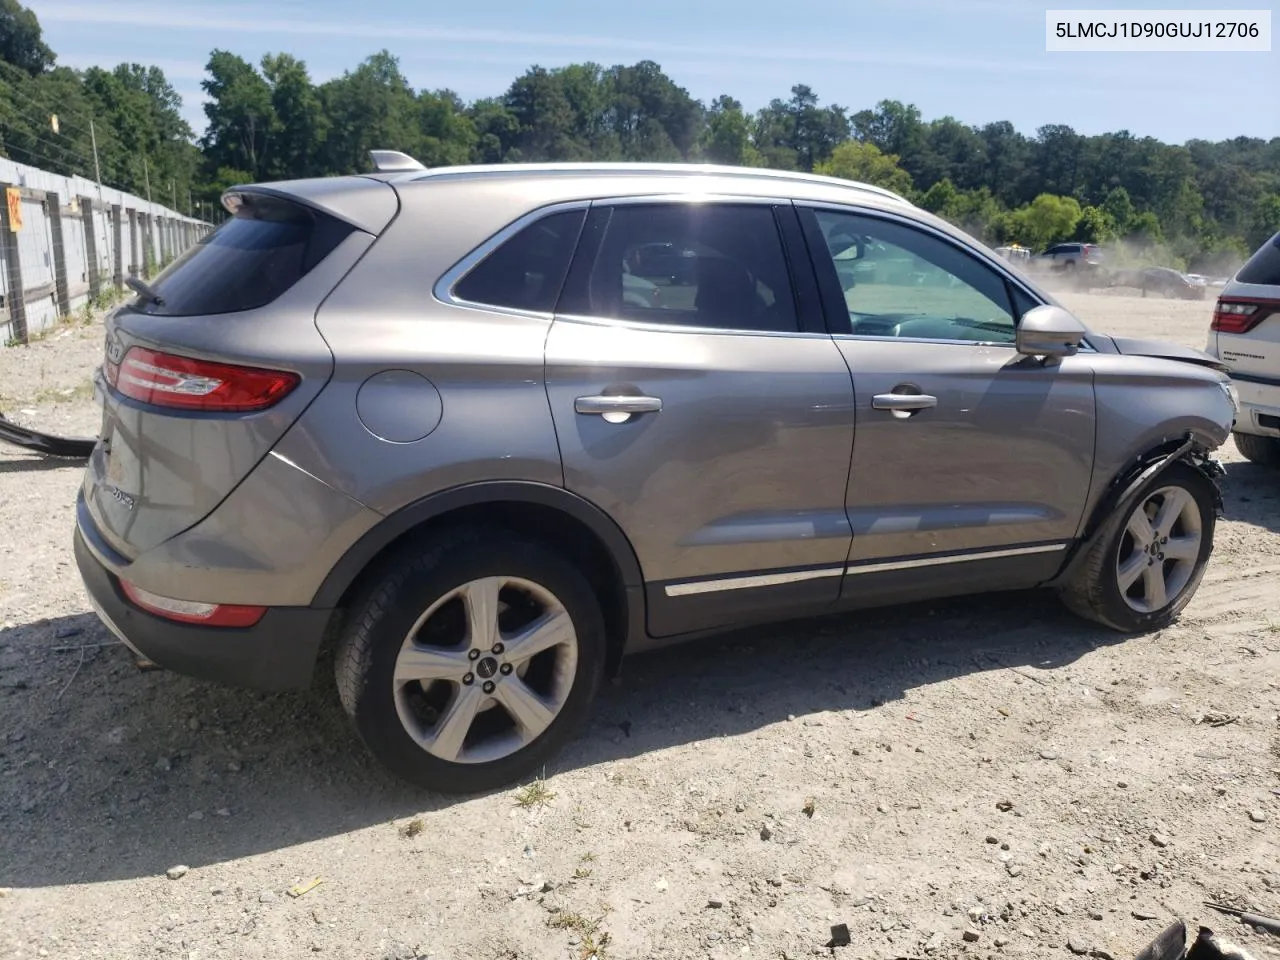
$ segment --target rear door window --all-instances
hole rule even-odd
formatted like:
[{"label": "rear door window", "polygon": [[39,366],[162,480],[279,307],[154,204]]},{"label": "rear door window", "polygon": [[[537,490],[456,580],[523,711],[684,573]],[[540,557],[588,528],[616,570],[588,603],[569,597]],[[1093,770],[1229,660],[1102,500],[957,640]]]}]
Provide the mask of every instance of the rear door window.
[{"label": "rear door window", "polygon": [[1280,286],[1280,233],[1278,233],[1257,250],[1239,272],[1236,279],[1240,282],[1244,283]]},{"label": "rear door window", "polygon": [[772,207],[763,204],[683,203],[675,204],[620,204],[610,210],[593,264],[581,283],[571,282],[558,309],[565,314],[666,325],[749,332],[797,332],[799,328],[793,291],[779,228]]},{"label": "rear door window", "polygon": [[468,273],[453,287],[453,296],[459,300],[481,305],[544,313],[553,311],[571,261],[585,214],[585,208],[549,213],[525,227],[504,242]]},{"label": "rear door window", "polygon": [[159,301],[139,296],[132,308],[152,315],[183,316],[231,314],[263,307],[281,296],[334,250],[356,228],[323,213],[280,198],[246,195],[233,217],[182,255],[149,284]]}]

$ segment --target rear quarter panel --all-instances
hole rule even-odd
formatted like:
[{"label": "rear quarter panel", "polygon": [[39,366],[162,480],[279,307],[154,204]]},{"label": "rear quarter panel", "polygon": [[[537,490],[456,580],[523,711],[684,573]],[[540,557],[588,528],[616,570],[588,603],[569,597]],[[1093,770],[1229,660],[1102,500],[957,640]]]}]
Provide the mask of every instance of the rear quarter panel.
[{"label": "rear quarter panel", "polygon": [[[401,213],[321,308],[316,321],[335,357],[335,370],[328,386],[276,447],[289,461],[381,514],[389,514],[431,493],[480,480],[523,480],[563,485],[563,473],[544,383],[543,358],[550,317],[506,315],[440,303],[431,293],[436,280],[470,250],[539,203],[535,185],[500,182],[488,184],[403,184]],[[356,411],[361,388],[372,376],[402,370],[403,394],[396,400],[409,422],[438,405],[439,422],[422,437],[398,442],[374,436]]]}]

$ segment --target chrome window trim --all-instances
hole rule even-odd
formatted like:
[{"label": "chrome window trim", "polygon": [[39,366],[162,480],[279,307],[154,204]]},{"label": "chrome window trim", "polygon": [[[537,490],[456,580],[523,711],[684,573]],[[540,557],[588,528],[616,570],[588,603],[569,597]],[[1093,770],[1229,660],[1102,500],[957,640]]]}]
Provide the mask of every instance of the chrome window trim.
[{"label": "chrome window trim", "polygon": [[1001,559],[1059,552],[1067,549],[1069,542],[1061,542],[1020,547],[985,550],[940,556],[929,556],[903,560],[876,561],[768,574],[759,574],[680,582],[665,585],[664,592],[669,597],[691,596],[724,591],[782,585],[835,576],[852,576],[860,574],[906,570],[974,561]]},{"label": "chrome window trim", "polygon": [[[1022,292],[1038,305],[1051,305],[1049,301],[1016,273],[1010,270],[1004,261],[980,248],[967,246],[946,232],[922,220],[894,211],[851,203],[840,203],[829,201],[797,200],[793,202],[798,209],[823,210],[890,221],[921,231],[972,257],[991,269],[1004,280]],[[985,341],[900,337],[884,337],[841,333],[832,335],[839,339],[870,340],[996,346],[1002,346],[1016,349],[1015,344],[1004,341]],[[1081,352],[1097,353],[1086,337],[1081,346]]]},{"label": "chrome window trim", "polygon": [[831,334],[807,331],[771,331],[740,328],[705,327],[680,324],[667,324],[635,320],[572,314],[556,314],[554,320],[559,321],[611,327],[632,329],[657,333],[711,335],[742,337],[803,338],[831,341]]},{"label": "chrome window trim", "polygon": [[454,289],[461,280],[498,248],[527,227],[549,216],[572,210],[587,210],[591,205],[591,200],[573,200],[541,206],[522,215],[489,237],[466,254],[438,278],[432,289],[434,300],[446,305],[516,317],[537,319],[549,322],[555,318],[551,311],[535,311],[465,300],[455,295]]}]

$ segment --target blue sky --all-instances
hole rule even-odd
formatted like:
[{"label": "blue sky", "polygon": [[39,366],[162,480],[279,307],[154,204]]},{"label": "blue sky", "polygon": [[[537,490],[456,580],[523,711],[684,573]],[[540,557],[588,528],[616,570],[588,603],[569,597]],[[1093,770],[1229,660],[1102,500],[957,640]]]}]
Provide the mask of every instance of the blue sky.
[{"label": "blue sky", "polygon": [[[1086,134],[1122,129],[1171,141],[1280,135],[1280,47],[1269,53],[1045,53],[1045,10],[1068,6],[1013,0],[636,0],[464,0],[380,0],[356,5],[344,0],[266,0],[253,4],[208,0],[25,0],[37,14],[60,63],[74,68],[131,61],[160,65],[184,98],[186,115],[198,133],[203,132],[200,82],[210,49],[221,46],[256,62],[266,52],[288,51],[306,61],[316,81],[332,78],[384,46],[399,58],[404,73],[417,88],[451,88],[467,99],[500,94],[528,65],[556,66],[588,59],[607,65],[653,58],[697,99],[729,92],[752,110],[806,82],[822,99],[858,110],[887,98],[917,104],[926,119],[949,114],[974,125],[1006,118],[1028,135],[1044,123],[1065,123]],[[1119,8],[1162,6],[1092,0],[1077,6]],[[1198,0],[1194,8],[1243,8],[1251,4]]]}]

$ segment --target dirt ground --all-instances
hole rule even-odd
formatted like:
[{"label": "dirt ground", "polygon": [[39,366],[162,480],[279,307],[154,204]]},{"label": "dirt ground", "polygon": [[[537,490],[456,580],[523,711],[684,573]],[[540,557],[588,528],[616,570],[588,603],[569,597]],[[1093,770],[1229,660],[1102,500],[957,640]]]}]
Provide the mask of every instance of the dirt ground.
[{"label": "dirt ground", "polygon": [[[1176,627],[1127,640],[1072,619],[1048,595],[994,595],[744,633],[630,660],[619,684],[605,689],[590,725],[534,787],[461,800],[422,795],[390,781],[365,755],[341,716],[327,671],[308,693],[260,696],[157,672],[141,673],[90,615],[69,550],[80,468],[3,450],[0,468],[0,958],[410,958],[510,960],[609,958],[796,958],[826,954],[832,924],[847,923],[853,940],[836,957],[1131,957],[1174,917],[1227,932],[1259,958],[1280,955],[1279,943],[1205,909],[1203,900],[1224,900],[1280,915],[1280,477],[1246,464],[1227,446],[1226,514],[1203,588]],[[0,410],[56,431],[93,434],[97,423],[84,385],[102,350],[100,326],[67,327],[32,348],[0,350]],[[1097,329],[1203,345],[1210,305],[1078,294],[1063,299]]]}]

